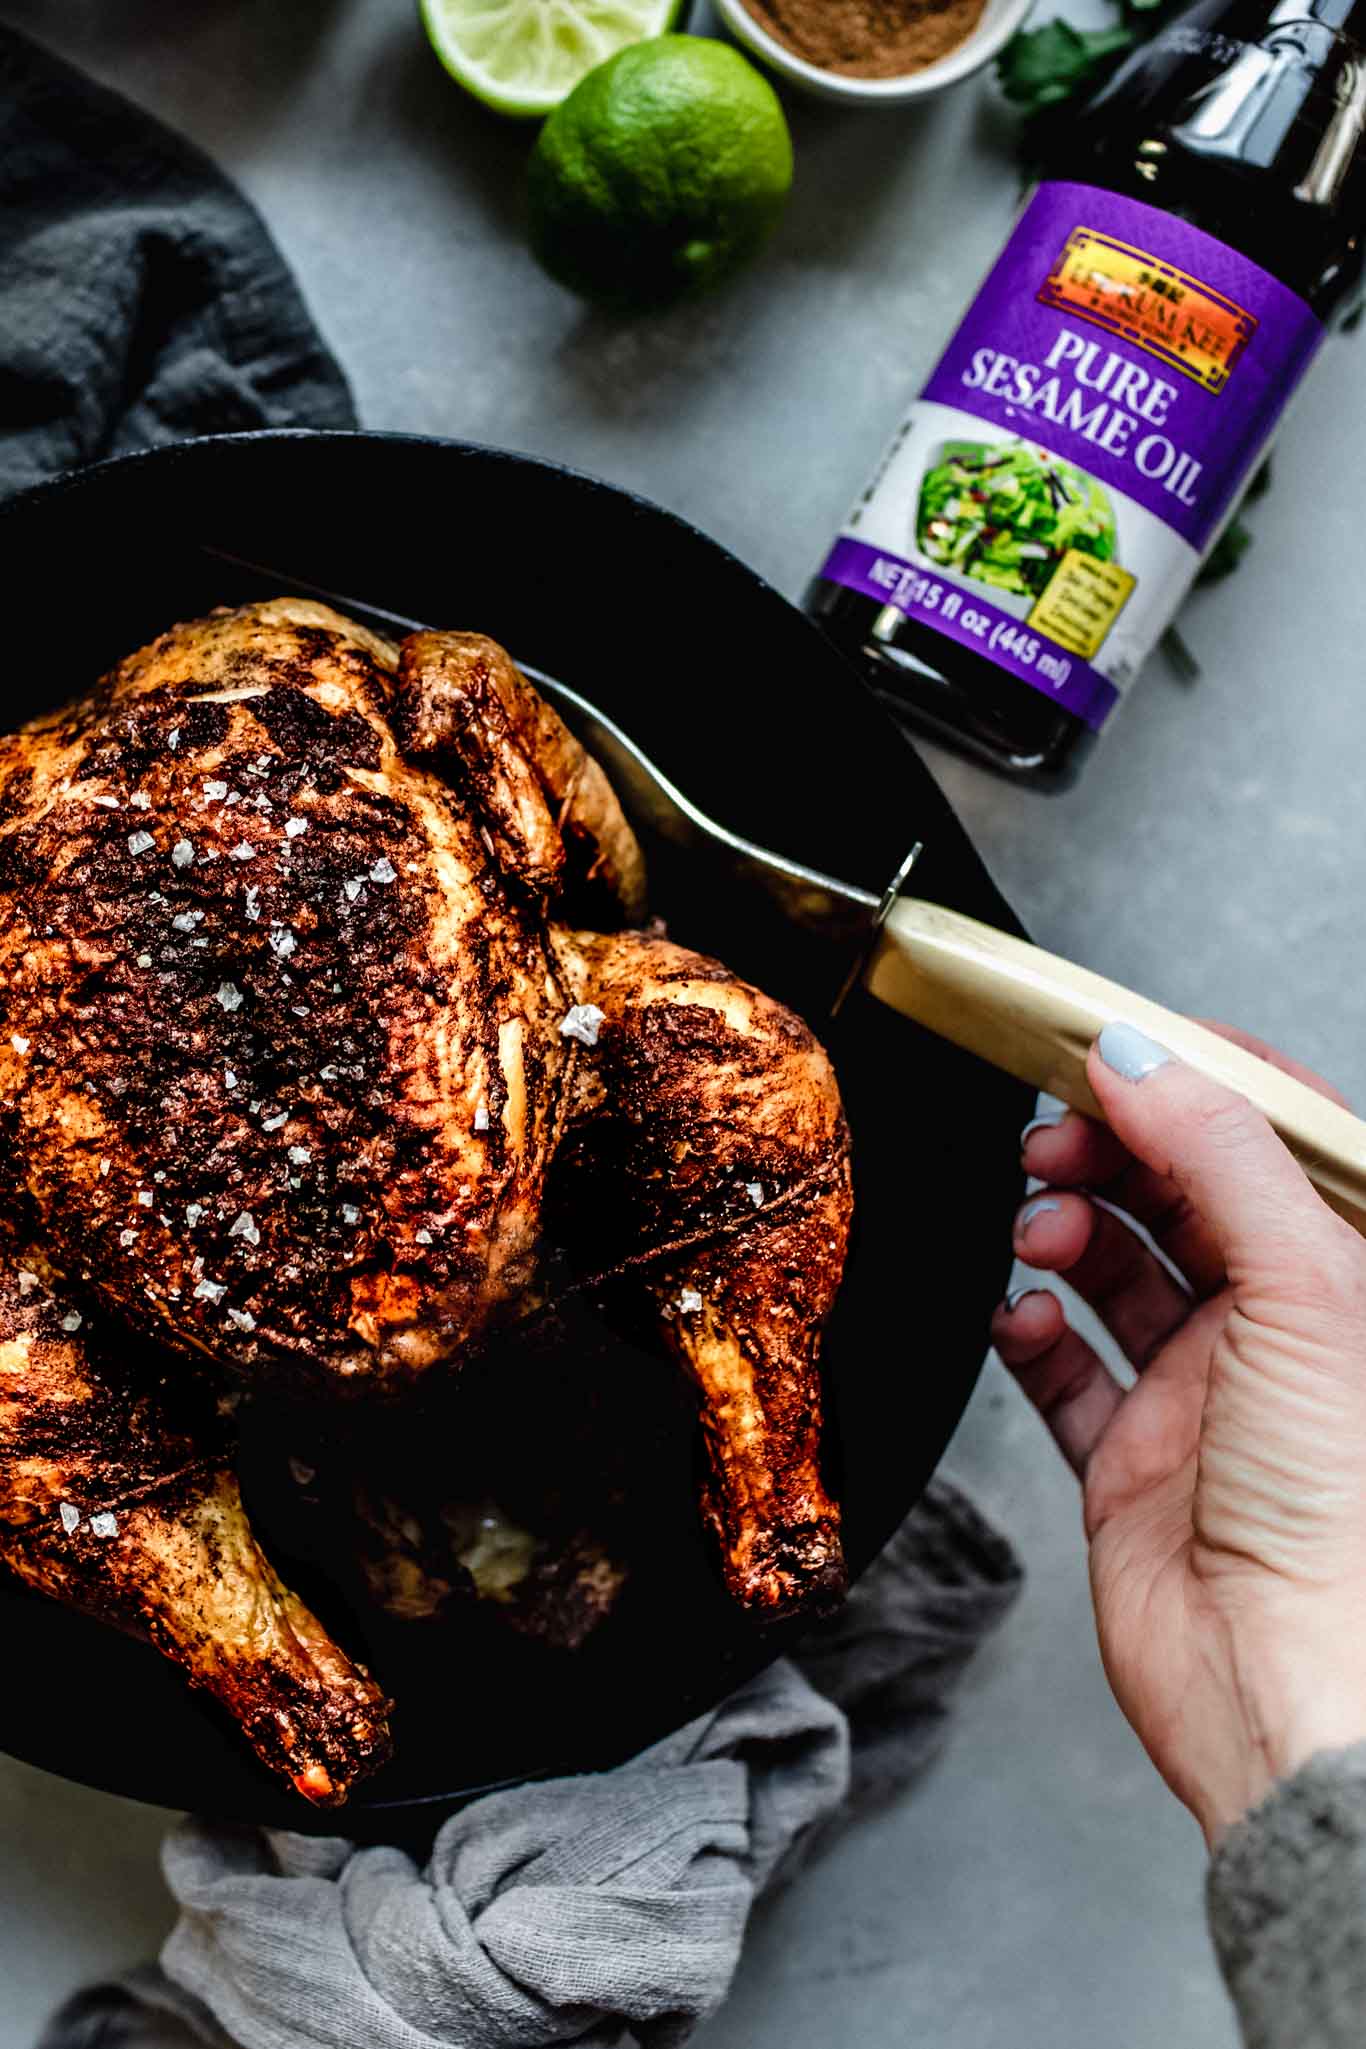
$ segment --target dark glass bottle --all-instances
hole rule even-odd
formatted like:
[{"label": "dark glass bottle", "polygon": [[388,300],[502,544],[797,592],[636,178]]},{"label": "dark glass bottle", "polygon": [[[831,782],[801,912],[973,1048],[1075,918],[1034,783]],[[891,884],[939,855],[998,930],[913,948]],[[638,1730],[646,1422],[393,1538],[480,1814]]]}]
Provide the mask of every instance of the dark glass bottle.
[{"label": "dark glass bottle", "polygon": [[[1172,20],[1120,68],[1068,129],[1006,249],[806,597],[809,610],[901,717],[1006,772],[1047,783],[1069,781],[1095,731],[1177,608],[1240,494],[1323,330],[1360,292],[1366,231],[1366,0],[1205,0]],[[954,423],[976,435],[985,420],[1006,440],[944,439]]]}]

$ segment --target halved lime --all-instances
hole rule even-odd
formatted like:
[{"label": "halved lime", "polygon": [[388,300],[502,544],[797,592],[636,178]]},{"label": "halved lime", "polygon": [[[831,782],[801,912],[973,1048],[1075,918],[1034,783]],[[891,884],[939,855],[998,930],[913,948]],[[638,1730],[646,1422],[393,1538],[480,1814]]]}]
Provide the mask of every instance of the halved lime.
[{"label": "halved lime", "polygon": [[446,69],[469,92],[499,113],[529,118],[544,117],[564,99],[584,75],[625,46],[667,32],[678,14],[683,0],[420,0],[421,14],[431,42]]}]

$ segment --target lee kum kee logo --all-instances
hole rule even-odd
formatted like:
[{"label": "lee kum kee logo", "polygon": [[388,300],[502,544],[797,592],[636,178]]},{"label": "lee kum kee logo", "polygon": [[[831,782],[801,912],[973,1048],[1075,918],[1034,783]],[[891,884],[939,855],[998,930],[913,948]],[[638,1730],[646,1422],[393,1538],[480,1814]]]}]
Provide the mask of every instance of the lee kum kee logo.
[{"label": "lee kum kee logo", "polygon": [[1072,230],[1038,295],[1039,302],[1086,321],[1128,341],[1193,379],[1211,394],[1221,393],[1257,326],[1256,317],[1190,275],[1131,246],[1080,225]]}]

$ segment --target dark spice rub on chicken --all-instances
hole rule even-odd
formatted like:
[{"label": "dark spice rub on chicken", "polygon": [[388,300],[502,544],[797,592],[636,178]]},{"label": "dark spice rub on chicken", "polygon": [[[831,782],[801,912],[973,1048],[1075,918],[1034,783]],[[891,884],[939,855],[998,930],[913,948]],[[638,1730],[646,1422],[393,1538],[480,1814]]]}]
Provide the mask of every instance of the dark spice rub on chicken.
[{"label": "dark spice rub on chicken", "polygon": [[148,1636],[235,1715],[258,1753],[315,1801],[336,1802],[387,1754],[384,1698],[274,1575],[247,1527],[212,1398],[212,1382],[308,1401],[398,1396],[461,1358],[533,1299],[547,1181],[565,1211],[613,1218],[662,1341],[695,1382],[710,1464],[705,1506],[730,1592],[761,1620],[827,1601],[843,1584],[838,1511],[819,1478],[818,1336],[841,1276],[851,1207],[847,1133],[828,1060],[800,1020],[714,963],[640,931],[584,932],[556,919],[557,906],[593,891],[627,926],[644,912],[641,854],[603,774],[495,644],[476,635],[417,633],[396,649],[320,605],[287,598],[177,626],[123,663],[82,700],[0,742],[0,1213],[0,1559],[36,1588]]}]

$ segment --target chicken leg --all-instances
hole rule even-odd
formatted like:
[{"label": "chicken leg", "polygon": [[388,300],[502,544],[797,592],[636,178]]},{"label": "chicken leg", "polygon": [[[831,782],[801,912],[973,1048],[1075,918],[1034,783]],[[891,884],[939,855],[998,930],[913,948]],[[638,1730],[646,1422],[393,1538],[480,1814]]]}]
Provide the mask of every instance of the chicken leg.
[{"label": "chicken leg", "polygon": [[369,1676],[347,1658],[304,1604],[282,1584],[252,1536],[235,1479],[207,1433],[170,1418],[161,1391],[141,1393],[99,1365],[86,1318],[54,1296],[38,1272],[18,1262],[0,1267],[0,1561],[31,1587],[151,1641],[237,1720],[260,1759],[318,1805],[338,1805],[355,1782],[388,1756],[387,1704]]},{"label": "chicken leg", "polygon": [[614,1215],[625,1241],[652,1253],[636,1261],[664,1342],[695,1382],[710,1471],[702,1506],[719,1542],[724,1578],[735,1599],[762,1620],[837,1600],[846,1585],[837,1508],[819,1470],[821,1391],[817,1362],[821,1330],[839,1285],[852,1205],[848,1135],[832,1070],[821,1048],[799,1018],[707,958],[639,932],[611,936],[577,933],[563,940],[566,977],[603,1014],[595,1046],[579,1048],[574,1119],[559,1165],[574,1178],[569,1204],[599,1224]]}]

